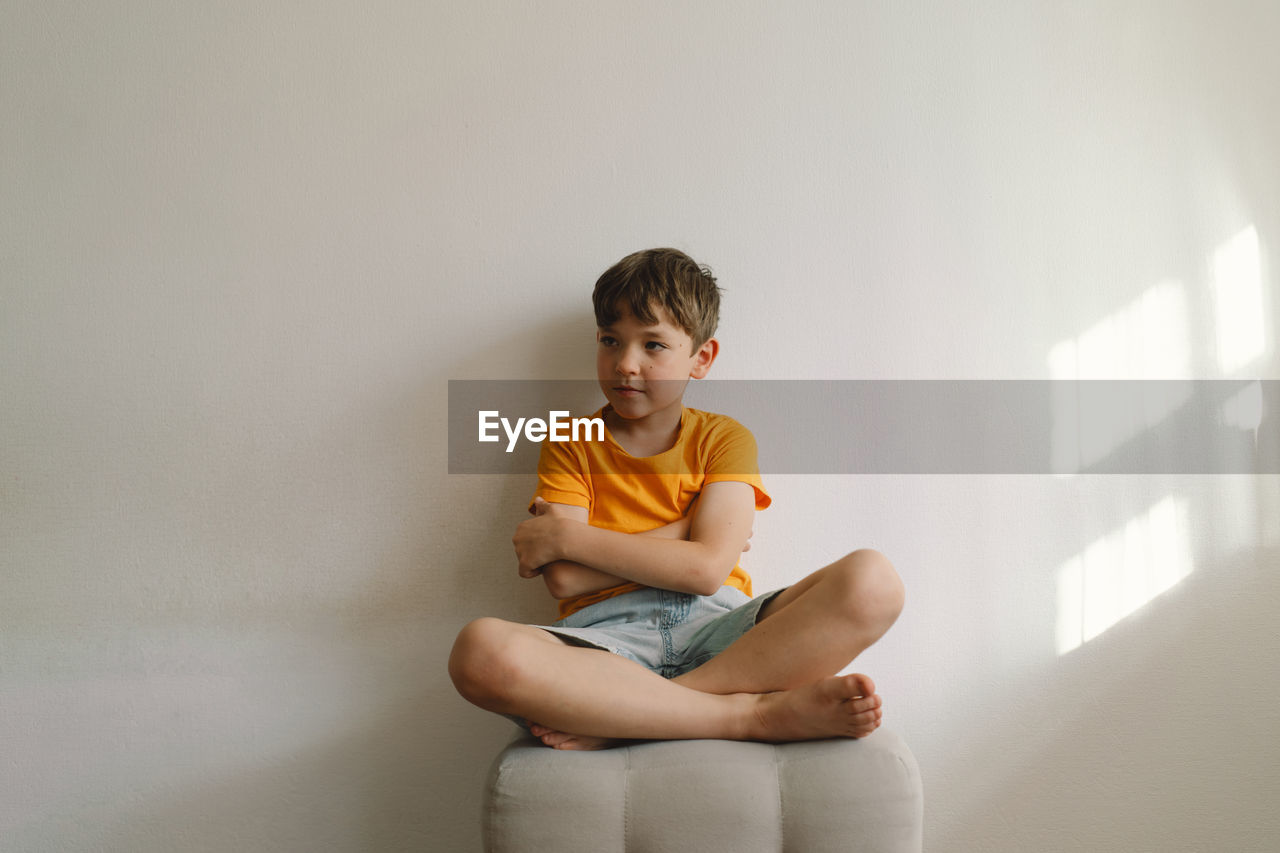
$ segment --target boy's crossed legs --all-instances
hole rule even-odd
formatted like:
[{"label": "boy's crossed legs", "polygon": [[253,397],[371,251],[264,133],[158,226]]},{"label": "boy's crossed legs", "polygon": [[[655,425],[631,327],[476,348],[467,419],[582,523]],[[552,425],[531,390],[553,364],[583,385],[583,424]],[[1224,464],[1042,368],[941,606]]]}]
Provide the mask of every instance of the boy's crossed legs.
[{"label": "boy's crossed legs", "polygon": [[677,739],[714,738],[776,742],[837,737],[864,737],[880,726],[881,701],[866,675],[834,675],[884,634],[901,613],[904,587],[890,563],[876,551],[859,550],[812,574],[777,595],[761,611],[757,623],[714,659],[670,681],[640,665],[610,652],[572,646],[540,628],[487,618],[473,621],[460,632],[450,659],[450,673],[460,693],[479,708],[536,721],[533,730],[547,745],[570,749],[598,748],[615,739]]}]

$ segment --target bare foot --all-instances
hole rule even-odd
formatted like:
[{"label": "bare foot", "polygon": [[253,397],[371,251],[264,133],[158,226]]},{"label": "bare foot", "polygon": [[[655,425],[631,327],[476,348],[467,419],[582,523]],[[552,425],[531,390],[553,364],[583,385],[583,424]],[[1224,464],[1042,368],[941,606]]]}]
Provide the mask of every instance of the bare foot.
[{"label": "bare foot", "polygon": [[852,674],[828,678],[804,687],[757,696],[754,718],[758,728],[751,739],[772,742],[810,740],[834,737],[862,738],[872,734],[881,724],[882,702],[871,679],[866,675]]},{"label": "bare foot", "polygon": [[[750,702],[751,722],[747,730],[731,736],[763,742],[784,742],[813,740],[837,737],[862,738],[872,734],[881,724],[882,702],[870,677],[860,674],[832,677],[800,688],[764,694],[736,694],[742,699]],[[530,722],[530,732],[547,746],[563,750],[597,750],[610,748],[629,742],[621,739],[575,735]]]},{"label": "bare foot", "polygon": [[606,749],[621,744],[621,740],[606,738],[574,735],[557,731],[541,725],[530,723],[530,732],[546,745],[556,749],[581,751]]}]

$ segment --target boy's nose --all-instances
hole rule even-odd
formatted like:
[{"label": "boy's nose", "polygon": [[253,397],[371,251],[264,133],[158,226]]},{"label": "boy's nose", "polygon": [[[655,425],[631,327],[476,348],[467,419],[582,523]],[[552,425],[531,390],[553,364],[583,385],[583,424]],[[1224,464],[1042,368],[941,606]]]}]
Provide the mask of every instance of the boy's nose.
[{"label": "boy's nose", "polygon": [[638,373],[640,361],[637,355],[629,351],[625,351],[620,354],[616,364],[616,371],[621,375],[632,375]]}]

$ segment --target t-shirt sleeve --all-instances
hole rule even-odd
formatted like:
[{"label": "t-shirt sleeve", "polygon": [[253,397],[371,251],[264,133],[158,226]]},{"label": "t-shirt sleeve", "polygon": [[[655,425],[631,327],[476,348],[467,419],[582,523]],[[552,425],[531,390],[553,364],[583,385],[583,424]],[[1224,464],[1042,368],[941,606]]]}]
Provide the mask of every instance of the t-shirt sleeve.
[{"label": "t-shirt sleeve", "polygon": [[764,489],[758,466],[758,448],[753,435],[748,429],[735,421],[727,418],[716,431],[707,463],[704,483],[722,481],[739,481],[749,483],[755,491],[755,508],[760,511],[771,505],[771,498]]},{"label": "t-shirt sleeve", "polygon": [[[591,501],[591,491],[586,470],[586,461],[576,452],[573,443],[544,441],[541,446],[538,468],[538,483],[535,495],[549,502],[579,506],[590,509]],[[534,506],[531,499],[529,506],[530,512]]]}]

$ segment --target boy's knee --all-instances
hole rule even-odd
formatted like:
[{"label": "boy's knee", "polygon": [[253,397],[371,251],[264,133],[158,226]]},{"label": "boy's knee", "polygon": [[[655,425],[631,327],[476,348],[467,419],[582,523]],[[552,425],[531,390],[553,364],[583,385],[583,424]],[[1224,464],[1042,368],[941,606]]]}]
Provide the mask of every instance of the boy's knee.
[{"label": "boy's knee", "polygon": [[448,664],[449,673],[455,687],[462,696],[474,704],[485,705],[498,698],[501,686],[510,682],[511,673],[505,671],[510,659],[509,648],[511,644],[509,625],[502,620],[490,617],[483,617],[469,623],[459,632],[452,649]]},{"label": "boy's knee", "polygon": [[883,554],[871,549],[862,549],[851,553],[832,566],[839,578],[842,593],[840,599],[847,612],[857,621],[883,632],[889,628],[901,613],[905,600],[905,588],[894,566]]}]

